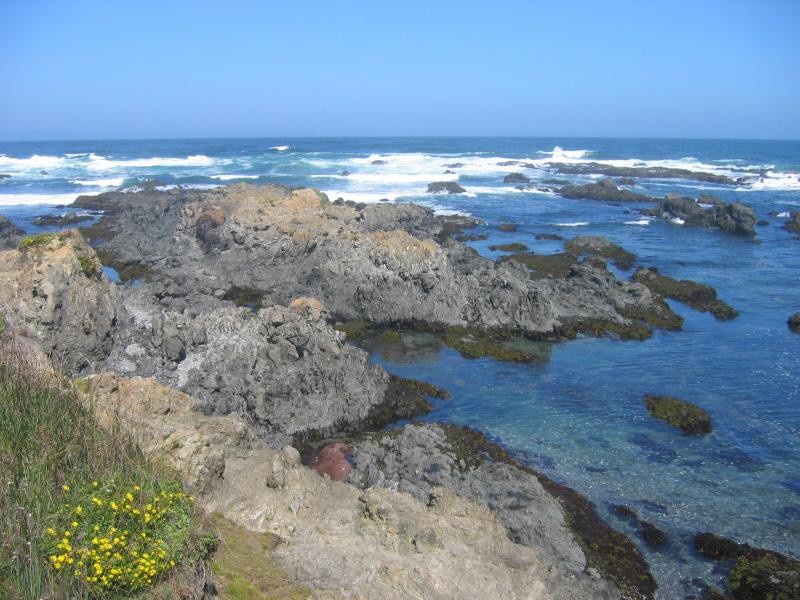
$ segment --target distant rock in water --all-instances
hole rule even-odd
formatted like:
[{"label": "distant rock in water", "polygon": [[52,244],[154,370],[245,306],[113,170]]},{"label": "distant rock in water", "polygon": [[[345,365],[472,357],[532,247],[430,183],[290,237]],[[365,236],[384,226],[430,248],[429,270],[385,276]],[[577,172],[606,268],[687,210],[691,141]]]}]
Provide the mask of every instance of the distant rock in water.
[{"label": "distant rock in water", "polygon": [[795,600],[800,597],[800,562],[796,559],[771,550],[757,548],[728,539],[709,532],[696,534],[694,541],[695,549],[702,555],[713,560],[736,561],[729,575],[729,586],[736,600]]},{"label": "distant rock in water", "polygon": [[580,199],[586,199],[623,202],[641,202],[654,200],[649,196],[635,193],[628,190],[620,189],[612,179],[604,179],[599,182],[580,185],[569,185],[561,188],[556,192],[565,198]]},{"label": "distant rock in water", "polygon": [[503,178],[504,183],[517,184],[521,183],[525,184],[530,182],[530,178],[521,173],[515,172],[507,175]]},{"label": "distant rock in water", "polygon": [[534,235],[536,240],[547,240],[560,241],[564,239],[563,237],[557,234],[543,233]]},{"label": "distant rock in water", "polygon": [[444,165],[444,167],[450,169],[461,168],[465,166],[463,163],[457,162],[453,162],[455,163],[451,163]]},{"label": "distant rock in water", "polygon": [[796,333],[800,333],[800,311],[790,316],[787,322],[788,326],[790,330]]},{"label": "distant rock in water", "polygon": [[388,164],[387,161],[381,159],[378,159],[371,161],[370,164],[373,165],[379,166]]},{"label": "distant rock in water", "polygon": [[654,417],[667,423],[679,429],[688,434],[706,434],[712,431],[711,419],[706,411],[694,404],[671,396],[646,395],[644,401],[648,410]]},{"label": "distant rock in water", "polygon": [[744,204],[738,203],[727,204],[715,196],[700,196],[696,201],[690,198],[680,196],[676,194],[668,194],[660,203],[658,207],[641,211],[648,216],[669,219],[680,219],[685,225],[711,228],[716,227],[727,233],[751,237],[755,235],[756,218],[752,209]]},{"label": "distant rock in water", "polygon": [[513,232],[517,231],[518,228],[517,224],[513,223],[502,223],[497,226],[498,231],[509,232]]},{"label": "distant rock in water", "polygon": [[662,179],[667,178],[674,178],[725,184],[736,184],[740,182],[727,176],[704,172],[698,172],[685,169],[661,167],[649,167],[645,166],[637,167],[623,167],[594,162],[588,163],[553,163],[548,166],[560,174],[587,175],[592,174],[613,177],[633,177],[656,178]]},{"label": "distant rock in water", "polygon": [[647,269],[639,269],[634,273],[633,280],[646,286],[658,295],[682,302],[701,312],[711,312],[718,320],[729,320],[739,316],[738,311],[717,298],[717,292],[713,287],[688,280],[677,280],[660,274],[657,268],[651,267]]},{"label": "distant rock in water", "polygon": [[618,178],[616,181],[617,185],[619,185],[632,186],[636,184],[636,181],[632,178],[626,177],[622,177],[624,178]]},{"label": "distant rock in water", "polygon": [[452,194],[464,193],[467,191],[456,182],[448,181],[446,182],[436,182],[430,183],[427,187],[427,193],[438,193],[445,192]]},{"label": "distant rock in water", "polygon": [[792,212],[788,221],[784,224],[783,228],[791,233],[800,234],[800,211],[796,212]]},{"label": "distant rock in water", "polygon": [[0,179],[4,179],[12,177],[11,176],[7,174],[0,174]]},{"label": "distant rock in water", "polygon": [[72,214],[60,215],[46,215],[38,217],[32,222],[39,227],[52,226],[66,227],[75,224],[92,220],[93,218],[91,215],[70,213]]}]

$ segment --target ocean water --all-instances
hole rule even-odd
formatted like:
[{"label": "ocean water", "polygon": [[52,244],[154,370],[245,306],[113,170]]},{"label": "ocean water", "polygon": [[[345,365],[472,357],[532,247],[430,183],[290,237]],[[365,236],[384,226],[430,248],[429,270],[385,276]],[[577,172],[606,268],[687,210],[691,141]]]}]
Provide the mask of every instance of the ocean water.
[{"label": "ocean water", "polygon": [[[552,346],[548,363],[532,365],[502,364],[489,359],[467,360],[423,335],[404,334],[402,346],[373,348],[373,358],[391,372],[436,383],[453,392],[452,400],[437,402],[428,419],[471,425],[499,441],[531,465],[587,495],[612,525],[627,533],[640,545],[660,584],[659,598],[672,600],[697,593],[697,580],[721,584],[723,567],[696,556],[690,543],[694,532],[707,530],[800,557],[800,335],[790,333],[785,320],[800,308],[800,241],[781,228],[790,211],[800,211],[800,142],[616,139],[373,138],[369,139],[179,140],[0,143],[0,188],[0,212],[30,231],[40,231],[32,222],[39,215],[64,213],[77,195],[145,185],[207,187],[242,181],[314,186],[335,197],[363,201],[418,202],[440,211],[472,214],[488,223],[477,230],[490,238],[472,245],[484,256],[497,258],[488,245],[521,241],[538,253],[559,252],[562,242],[535,240],[536,233],[604,235],[639,256],[639,265],[656,266],[666,275],[715,285],[721,298],[742,312],[739,318],[725,323],[675,302],[670,305],[687,320],[682,332],[658,332],[646,342],[585,338]],[[642,218],[633,206],[564,199],[547,192],[520,191],[502,181],[504,174],[521,170],[535,182],[552,177],[584,183],[598,177],[558,175],[548,171],[548,162],[592,163],[680,167],[744,178],[740,185],[722,185],[683,180],[638,179],[636,190],[653,195],[676,192],[694,197],[708,193],[749,204],[767,225],[759,226],[754,240]],[[711,413],[715,432],[705,437],[687,437],[649,417],[641,399],[645,393],[672,394],[694,402]],[[670,541],[660,552],[645,547],[632,527],[609,512],[612,504],[630,504],[642,517],[667,531]],[[428,182],[457,180],[468,192],[460,195],[426,195]],[[515,233],[498,232],[497,223],[512,221],[520,226]],[[523,160],[537,168],[499,165],[508,160]]]}]

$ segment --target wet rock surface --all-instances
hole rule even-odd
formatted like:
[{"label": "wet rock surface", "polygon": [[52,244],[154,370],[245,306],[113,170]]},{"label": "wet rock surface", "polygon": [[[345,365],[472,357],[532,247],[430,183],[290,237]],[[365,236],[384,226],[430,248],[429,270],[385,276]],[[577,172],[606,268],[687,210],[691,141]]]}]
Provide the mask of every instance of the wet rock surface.
[{"label": "wet rock surface", "polygon": [[680,219],[685,225],[710,228],[718,228],[724,232],[740,236],[751,237],[755,235],[756,218],[752,208],[740,203],[734,203],[728,204],[713,196],[702,196],[696,200],[669,193],[666,198],[661,201],[658,207],[641,211],[645,215],[668,219]]},{"label": "wet rock surface", "polygon": [[678,280],[662,275],[654,266],[646,269],[639,269],[634,273],[633,280],[647,286],[656,294],[682,302],[701,312],[709,312],[720,320],[729,320],[735,318],[739,315],[738,311],[717,298],[717,293],[713,287],[688,280]]},{"label": "wet rock surface", "polygon": [[800,560],[774,551],[757,548],[722,537],[709,532],[696,534],[694,541],[695,549],[705,557],[716,560],[734,561],[729,577],[729,587],[735,600],[793,600],[800,597]]},{"label": "wet rock surface", "polygon": [[71,213],[70,214],[60,215],[48,215],[37,217],[33,222],[36,226],[45,227],[53,226],[60,227],[65,227],[92,220],[95,218],[92,215]]}]

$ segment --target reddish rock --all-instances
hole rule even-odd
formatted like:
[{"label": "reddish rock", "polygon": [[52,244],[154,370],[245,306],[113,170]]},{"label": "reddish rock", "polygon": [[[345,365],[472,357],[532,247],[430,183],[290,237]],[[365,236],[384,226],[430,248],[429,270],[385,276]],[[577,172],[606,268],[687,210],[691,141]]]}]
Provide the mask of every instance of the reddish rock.
[{"label": "reddish rock", "polygon": [[312,462],[312,466],[317,473],[321,475],[326,475],[335,481],[342,481],[350,474],[352,467],[346,456],[353,452],[353,447],[348,444],[340,442],[336,442],[324,446],[319,452],[317,456]]}]

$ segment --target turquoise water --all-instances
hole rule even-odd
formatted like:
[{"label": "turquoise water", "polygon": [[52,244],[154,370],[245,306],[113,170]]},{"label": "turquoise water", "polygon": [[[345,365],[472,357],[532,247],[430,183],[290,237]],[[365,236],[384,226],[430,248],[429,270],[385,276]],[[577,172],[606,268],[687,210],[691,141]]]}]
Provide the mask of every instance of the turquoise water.
[{"label": "turquoise water", "polygon": [[[639,256],[639,264],[657,266],[666,275],[710,283],[742,316],[725,323],[673,302],[672,307],[686,318],[684,332],[659,333],[645,342],[586,339],[555,345],[549,363],[536,365],[501,364],[487,359],[469,361],[426,340],[407,335],[406,344],[416,343],[415,352],[375,352],[373,358],[392,372],[437,383],[453,392],[452,400],[437,403],[429,419],[467,424],[488,433],[538,469],[588,495],[611,524],[635,536],[635,532],[608,511],[609,504],[628,503],[644,518],[662,527],[670,536],[668,547],[656,553],[641,545],[660,583],[660,599],[682,598],[697,589],[691,580],[721,581],[719,568],[693,554],[690,537],[701,529],[800,556],[800,337],[787,330],[786,318],[800,309],[800,242],[780,227],[787,217],[775,215],[800,209],[800,142],[568,139],[375,139],[233,140],[0,143],[0,171],[12,177],[0,180],[0,211],[29,230],[36,215],[65,212],[76,194],[137,186],[154,179],[160,185],[212,186],[233,181],[310,185],[327,191],[330,196],[363,201],[417,201],[441,211],[467,212],[488,222],[476,231],[490,238],[473,246],[491,259],[501,254],[487,250],[492,243],[519,241],[540,253],[559,252],[562,242],[535,240],[538,233],[604,235]],[[503,175],[523,168],[497,165],[509,159],[523,159],[542,168],[524,171],[534,180],[554,177],[584,182],[592,178],[557,175],[545,171],[547,161],[609,161],[626,165],[679,166],[747,178],[740,187],[675,180],[639,180],[639,190],[654,195],[676,192],[694,196],[707,193],[749,204],[768,225],[760,226],[754,241],[642,218],[629,207],[565,199],[543,192],[521,192],[502,182]],[[693,401],[712,413],[714,434],[690,439],[649,417],[641,401],[645,393],[671,394]],[[427,182],[455,178],[469,193],[457,196],[425,195]],[[520,224],[517,233],[499,233],[493,226],[506,220]],[[463,163],[447,176],[445,164]]]}]

